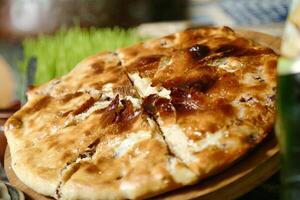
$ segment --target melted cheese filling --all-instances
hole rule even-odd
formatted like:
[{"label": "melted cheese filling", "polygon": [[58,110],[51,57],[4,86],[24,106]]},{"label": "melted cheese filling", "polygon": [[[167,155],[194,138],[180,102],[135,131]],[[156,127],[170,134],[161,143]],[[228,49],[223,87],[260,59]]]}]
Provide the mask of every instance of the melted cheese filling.
[{"label": "melted cheese filling", "polygon": [[85,119],[94,112],[98,110],[100,110],[105,108],[112,102],[110,101],[100,101],[102,102],[97,102],[85,112],[77,115],[74,118],[75,121],[83,121]]},{"label": "melted cheese filling", "polygon": [[188,138],[183,130],[179,126],[174,124],[166,127],[162,125],[162,130],[164,134],[166,142],[167,142],[172,152],[181,159],[184,163],[188,164],[189,163],[196,162],[197,158],[194,154],[202,151],[207,148],[211,146],[216,146],[220,148],[221,148],[222,144],[221,140],[228,135],[228,132],[224,131],[221,130],[214,133],[206,133],[206,137],[202,139],[197,142],[193,141]]},{"label": "melted cheese filling", "polygon": [[133,148],[133,146],[142,141],[147,139],[151,138],[151,132],[147,131],[137,131],[139,132],[132,133],[128,135],[126,139],[122,141],[120,145],[119,145],[115,151],[116,152],[115,154],[116,158],[123,156],[125,154]]},{"label": "melted cheese filling", "polygon": [[171,158],[168,163],[167,168],[170,173],[176,182],[182,184],[188,184],[196,180],[197,177],[196,174],[187,168],[179,164],[177,159],[175,158]]},{"label": "melted cheese filling", "polygon": [[156,94],[164,98],[170,99],[170,95],[171,91],[164,88],[153,87],[152,88],[150,79],[140,77],[138,73],[132,73],[134,74],[129,74],[129,77],[133,82],[136,87],[138,92],[141,97],[144,97],[148,96],[152,94]]},{"label": "melted cheese filling", "polygon": [[228,72],[232,73],[238,70],[243,66],[242,63],[234,59],[230,58],[225,58],[221,59],[218,59],[214,61],[211,63],[209,64],[215,67],[221,68],[222,69]]},{"label": "melted cheese filling", "polygon": [[101,94],[101,92],[102,91],[91,88],[87,88],[85,89],[81,89],[77,91],[79,92],[88,93],[90,95],[94,98],[98,98]]},{"label": "melted cheese filling", "polygon": [[103,85],[102,90],[104,96],[107,97],[114,98],[115,96],[114,92],[113,91],[113,84],[111,83],[106,83],[108,84]]},{"label": "melted cheese filling", "polygon": [[177,156],[185,163],[189,163],[197,161],[197,159],[192,153],[190,150],[189,145],[189,140],[182,129],[177,125],[176,124],[172,124],[174,125],[164,126],[161,127],[166,141],[168,144],[172,152]]},{"label": "melted cheese filling", "polygon": [[134,108],[139,109],[141,108],[142,100],[137,98],[135,98],[131,96],[125,96],[125,99],[131,102]]},{"label": "melted cheese filling", "polygon": [[200,142],[189,141],[189,144],[192,148],[194,153],[195,152],[199,152],[211,146],[215,146],[219,147],[221,146],[221,142],[222,138],[226,137],[228,133],[220,130],[214,133],[207,133],[205,138],[199,141]]}]

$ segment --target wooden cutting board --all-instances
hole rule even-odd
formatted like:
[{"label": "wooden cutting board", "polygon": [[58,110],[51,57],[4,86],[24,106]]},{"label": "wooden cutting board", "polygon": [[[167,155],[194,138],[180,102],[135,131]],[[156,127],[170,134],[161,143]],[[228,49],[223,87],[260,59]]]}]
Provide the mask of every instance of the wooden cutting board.
[{"label": "wooden cutting board", "polygon": [[[275,135],[272,133],[263,143],[234,165],[218,175],[206,179],[195,185],[172,191],[154,198],[154,199],[173,200],[195,199],[206,200],[211,200],[220,199],[227,200],[234,199],[248,192],[262,183],[279,170],[279,149]],[[42,196],[35,192],[22,183],[16,176],[11,167],[11,159],[9,149],[7,147],[5,155],[5,169],[10,183],[21,190],[24,191],[29,198],[39,200],[48,200],[52,198]],[[271,48],[279,54],[280,39],[272,36],[260,33],[241,30],[236,31],[245,37],[246,37]]]}]

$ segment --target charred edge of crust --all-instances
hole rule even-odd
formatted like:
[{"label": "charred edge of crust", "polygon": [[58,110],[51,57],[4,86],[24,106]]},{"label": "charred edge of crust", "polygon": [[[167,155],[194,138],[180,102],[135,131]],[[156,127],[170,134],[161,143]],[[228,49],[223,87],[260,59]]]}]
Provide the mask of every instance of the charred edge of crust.
[{"label": "charred edge of crust", "polygon": [[64,185],[76,172],[80,167],[81,163],[86,160],[92,158],[96,151],[96,147],[97,147],[100,141],[100,139],[98,138],[91,143],[87,146],[86,150],[82,151],[84,152],[79,153],[77,157],[70,161],[61,169],[60,176],[60,180],[58,185],[57,185],[55,197],[56,199],[60,199],[62,198],[62,194],[61,190]]}]

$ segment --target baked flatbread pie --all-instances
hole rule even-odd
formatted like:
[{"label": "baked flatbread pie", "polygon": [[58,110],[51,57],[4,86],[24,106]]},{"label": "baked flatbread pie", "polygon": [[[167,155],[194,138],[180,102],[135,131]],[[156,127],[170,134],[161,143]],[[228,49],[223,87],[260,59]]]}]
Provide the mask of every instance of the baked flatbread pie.
[{"label": "baked flatbread pie", "polygon": [[193,29],[160,38],[139,43],[127,48],[119,49],[115,52],[104,52],[86,59],[77,65],[69,74],[28,91],[28,102],[8,120],[5,126],[5,133],[9,144],[12,161],[12,167],[19,179],[31,188],[39,193],[59,199],[136,199],[147,198],[197,182],[229,167],[262,142],[273,128],[275,115],[276,71],[277,56],[272,50],[240,36],[226,26],[222,28],[209,28]]}]

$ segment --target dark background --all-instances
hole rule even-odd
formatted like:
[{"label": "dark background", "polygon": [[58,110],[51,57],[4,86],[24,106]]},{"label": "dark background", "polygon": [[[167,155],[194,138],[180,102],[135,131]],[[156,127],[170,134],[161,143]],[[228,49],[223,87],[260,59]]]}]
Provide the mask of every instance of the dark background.
[{"label": "dark background", "polygon": [[63,26],[68,27],[76,24],[84,27],[97,26],[95,27],[114,26],[119,26],[127,28],[133,26],[143,23],[148,22],[167,21],[182,20],[187,18],[187,8],[188,0],[43,0],[0,0],[0,38],[12,41],[17,41],[27,36],[31,36],[40,33],[52,33],[60,27]]}]

